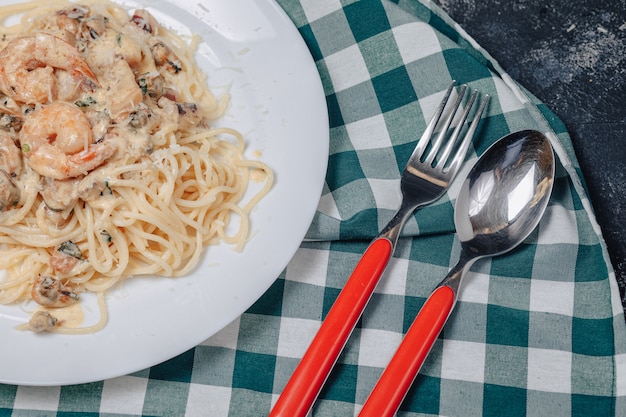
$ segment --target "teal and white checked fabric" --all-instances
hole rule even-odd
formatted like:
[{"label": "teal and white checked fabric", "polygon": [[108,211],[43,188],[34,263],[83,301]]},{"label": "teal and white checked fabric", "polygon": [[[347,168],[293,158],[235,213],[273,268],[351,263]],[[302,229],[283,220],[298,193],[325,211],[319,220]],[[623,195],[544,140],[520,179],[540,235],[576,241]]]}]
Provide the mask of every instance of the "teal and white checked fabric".
[{"label": "teal and white checked fabric", "polygon": [[472,161],[496,139],[509,132],[533,127],[551,135],[559,160],[555,188],[546,214],[536,231],[513,253],[478,262],[466,279],[457,307],[401,408],[398,416],[626,416],[626,327],[616,284],[565,126],[549,110],[512,81],[484,51],[437,7],[425,0],[277,0],[301,32],[314,58],[325,88],[330,118],[331,149],[325,189],[307,239],[272,287],[245,314],[209,340],[171,360],[135,374],[96,383],[62,387],[0,386],[0,416],[178,416],[243,417],[266,416],[369,241],[390,218],[400,202],[399,175],[444,89],[454,79],[493,96],[461,177],[441,200],[418,211],[404,231],[394,258],[311,413],[315,417],[355,416],[428,294],[458,258],[460,246],[454,233],[453,206],[457,190]]}]

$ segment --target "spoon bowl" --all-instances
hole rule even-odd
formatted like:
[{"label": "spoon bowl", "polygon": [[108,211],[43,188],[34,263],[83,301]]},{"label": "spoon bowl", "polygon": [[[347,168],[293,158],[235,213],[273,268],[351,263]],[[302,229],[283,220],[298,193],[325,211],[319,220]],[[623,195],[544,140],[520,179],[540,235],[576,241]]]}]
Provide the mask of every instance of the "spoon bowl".
[{"label": "spoon bowl", "polygon": [[494,256],[509,251],[521,243],[535,228],[539,222],[547,205],[551,191],[554,175],[554,155],[549,141],[542,133],[532,130],[524,130],[504,137],[492,145],[476,163],[461,187],[455,208],[455,224],[459,238],[465,250],[475,258],[486,256]]},{"label": "spoon bowl", "polygon": [[459,261],[439,284],[426,301],[360,412],[359,417],[391,417],[395,414],[447,320],[456,302],[462,278],[476,260],[505,253],[520,245],[537,226],[547,206],[554,182],[555,162],[553,150],[547,137],[538,131],[524,130],[504,136],[487,149],[472,168],[462,185],[455,206],[455,224],[461,245],[461,253]]}]

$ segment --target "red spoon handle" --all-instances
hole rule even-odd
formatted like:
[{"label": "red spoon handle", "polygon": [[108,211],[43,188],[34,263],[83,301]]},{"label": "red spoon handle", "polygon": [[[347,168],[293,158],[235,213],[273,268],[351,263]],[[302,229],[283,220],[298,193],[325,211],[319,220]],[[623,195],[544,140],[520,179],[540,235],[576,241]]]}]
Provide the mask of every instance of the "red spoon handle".
[{"label": "red spoon handle", "polygon": [[387,238],[377,238],[370,245],[355,268],[353,272],[328,313],[316,335],[287,384],[271,412],[269,417],[305,417],[316,399],[321,389],[371,296],[393,252],[393,245]]},{"label": "red spoon handle", "polygon": [[449,287],[443,286],[436,289],[427,300],[407,332],[403,340],[366,401],[358,417],[390,417],[394,416],[420,369],[447,320],[455,302],[455,292]]}]

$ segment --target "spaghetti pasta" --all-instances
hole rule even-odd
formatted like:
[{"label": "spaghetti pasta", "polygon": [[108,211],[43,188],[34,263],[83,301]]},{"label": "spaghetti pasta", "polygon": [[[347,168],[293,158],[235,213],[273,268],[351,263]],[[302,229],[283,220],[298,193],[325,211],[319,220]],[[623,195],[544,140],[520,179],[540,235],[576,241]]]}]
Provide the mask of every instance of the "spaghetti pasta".
[{"label": "spaghetti pasta", "polygon": [[[265,163],[244,157],[244,137],[235,129],[210,127],[212,122],[224,114],[229,98],[218,99],[208,90],[205,77],[193,59],[198,37],[183,38],[159,24],[145,9],[129,14],[121,6],[101,1],[78,4],[55,0],[42,6],[40,2],[22,3],[0,7],[0,17],[20,16],[19,23],[1,28],[0,57],[0,267],[7,272],[0,284],[0,304],[34,300],[54,317],[54,306],[74,303],[84,291],[98,293],[102,319],[97,325],[71,330],[55,319],[43,329],[25,325],[20,328],[69,333],[91,332],[101,329],[107,320],[103,293],[122,280],[136,275],[183,276],[199,263],[205,246],[226,242],[241,250],[249,235],[249,212],[272,187],[273,173]],[[242,201],[254,172],[263,172],[263,185],[247,202]],[[235,220],[236,232],[229,234],[228,228]]]}]

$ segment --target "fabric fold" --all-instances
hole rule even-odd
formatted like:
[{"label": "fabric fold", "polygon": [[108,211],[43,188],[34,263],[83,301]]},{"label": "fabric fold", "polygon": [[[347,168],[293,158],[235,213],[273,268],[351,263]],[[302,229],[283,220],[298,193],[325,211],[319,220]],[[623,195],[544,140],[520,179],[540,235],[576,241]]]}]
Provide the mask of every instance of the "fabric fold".
[{"label": "fabric fold", "polygon": [[[416,15],[426,15],[424,9],[413,15],[407,12],[407,1],[402,8],[390,2],[365,1],[351,4],[340,10],[300,25],[300,30],[315,58],[326,91],[331,130],[330,156],[325,188],[318,211],[307,235],[309,240],[371,239],[391,217],[400,204],[399,181],[403,168],[441,97],[442,92],[453,79],[495,97],[478,131],[466,165],[471,165],[475,157],[498,138],[520,126],[547,130],[547,124],[541,125],[500,79],[479,60],[475,51],[471,53]],[[419,210],[403,232],[403,236],[451,232],[455,229],[449,219],[458,183],[463,180],[461,174],[448,193],[431,207],[450,205],[439,210]],[[296,21],[307,18],[304,11],[290,15]],[[349,20],[352,14],[358,18]]]},{"label": "fabric fold", "polygon": [[[328,2],[316,6],[300,2],[302,13],[290,13],[308,45],[314,45],[314,55],[326,90],[331,128],[331,151],[324,195],[307,237],[313,240],[333,240],[325,284],[335,296],[351,272],[349,267],[334,264],[354,265],[367,243],[388,222],[399,203],[399,177],[419,135],[440,99],[439,93],[454,79],[493,97],[461,173],[445,196],[432,205],[418,210],[404,230],[398,252],[363,318],[363,324],[349,345],[343,364],[378,368],[384,365],[367,363],[369,333],[405,332],[426,297],[458,256],[458,240],[454,234],[453,207],[460,183],[479,154],[500,137],[515,130],[536,129],[548,134],[558,157],[557,179],[548,210],[536,231],[521,246],[510,254],[478,262],[471,272],[457,308],[402,410],[416,413],[455,415],[542,415],[554,415],[620,414],[618,404],[624,401],[623,372],[626,347],[623,343],[625,328],[614,277],[566,129],[555,115],[515,81],[465,32],[432,3],[407,0],[397,2],[365,0],[344,5]],[[376,378],[358,377],[356,382],[339,374],[328,383],[336,389],[356,387],[355,403],[360,403]],[[331,415],[332,394],[321,400],[315,415]],[[479,397],[458,397],[464,391],[478,390]],[[297,9],[293,1],[281,0],[287,11]],[[398,295],[404,296],[400,309],[393,299]],[[401,317],[401,330],[389,323]],[[565,406],[543,408],[553,400]],[[334,298],[324,297],[325,312]]]}]

